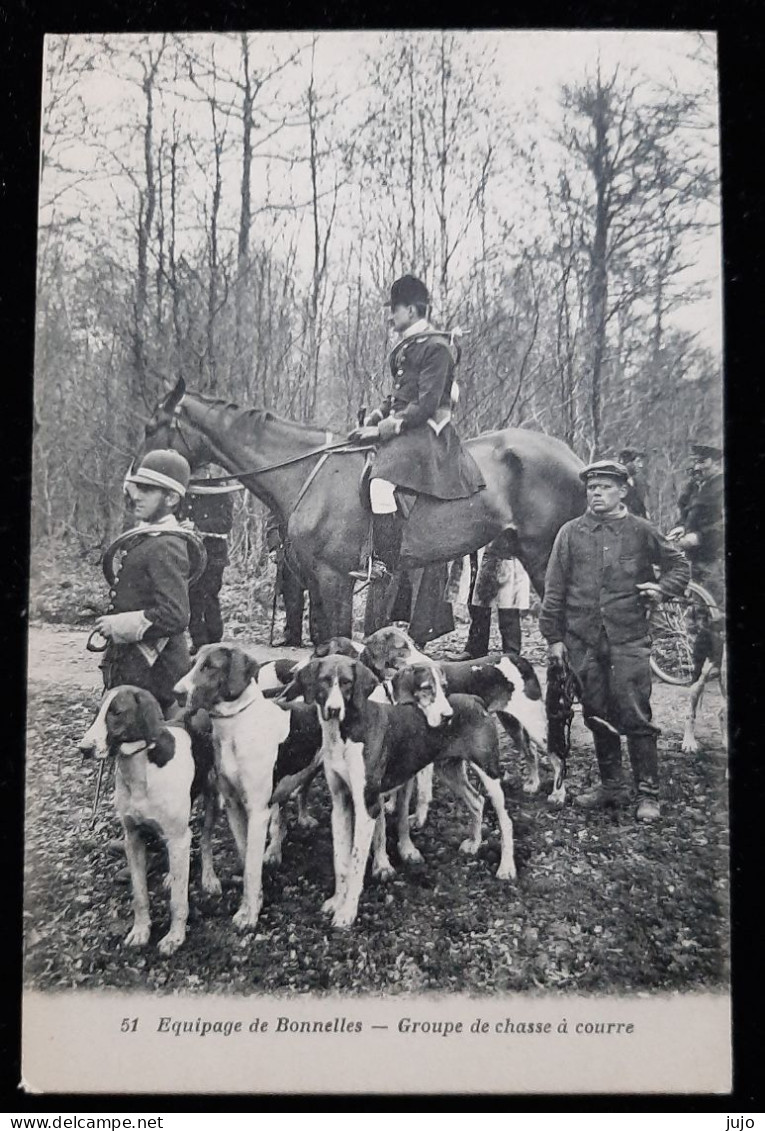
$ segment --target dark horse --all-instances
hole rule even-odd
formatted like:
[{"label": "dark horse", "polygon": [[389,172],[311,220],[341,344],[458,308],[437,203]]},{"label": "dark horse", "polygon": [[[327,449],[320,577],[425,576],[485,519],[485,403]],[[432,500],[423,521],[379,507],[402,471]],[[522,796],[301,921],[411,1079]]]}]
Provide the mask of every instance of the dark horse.
[{"label": "dark horse", "polygon": [[[322,460],[322,449],[343,439],[321,429],[284,420],[265,410],[246,408],[188,391],[182,378],[152,415],[138,459],[151,449],[170,447],[187,457],[193,470],[210,461],[220,464],[285,521],[290,545],[320,604],[318,628],[323,640],[335,635],[351,635],[353,582],[347,572],[358,567],[361,549],[368,532],[369,514],[361,501],[359,482],[365,459],[364,450],[332,453]],[[455,559],[483,546],[509,527],[516,532],[518,553],[538,593],[543,594],[545,570],[555,535],[564,522],[584,512],[585,496],[578,474],[583,464],[564,443],[538,432],[509,428],[470,439],[465,445],[481,470],[487,486],[471,498],[447,502],[420,495],[406,524],[400,560],[402,570]]]}]

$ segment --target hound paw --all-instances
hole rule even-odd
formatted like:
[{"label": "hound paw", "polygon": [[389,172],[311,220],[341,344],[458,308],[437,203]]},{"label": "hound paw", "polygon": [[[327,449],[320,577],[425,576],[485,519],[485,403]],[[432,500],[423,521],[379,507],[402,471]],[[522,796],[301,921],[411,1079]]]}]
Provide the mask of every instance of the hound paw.
[{"label": "hound paw", "polygon": [[335,912],[332,923],[333,928],[341,930],[349,930],[355,921],[355,914],[348,910],[342,908]]},{"label": "hound paw", "polygon": [[425,860],[419,850],[412,844],[398,848],[402,860],[409,864],[420,864]]},{"label": "hound paw", "polygon": [[566,798],[565,787],[561,786],[560,788],[551,791],[547,798],[547,802],[550,807],[557,808],[563,807]]},{"label": "hound paw", "polygon": [[274,867],[280,865],[282,862],[282,852],[280,847],[277,848],[269,846],[264,853],[263,862],[264,866]]},{"label": "hound paw", "polygon": [[256,927],[260,909],[259,907],[253,911],[249,906],[242,905],[233,917],[233,923],[237,930],[244,931]]},{"label": "hound paw", "polygon": [[171,929],[158,943],[158,950],[161,955],[168,956],[176,952],[183,944],[185,940],[185,931],[175,930]]},{"label": "hound paw", "polygon": [[309,813],[300,814],[297,822],[299,827],[308,830],[316,829],[319,825],[319,821]]},{"label": "hound paw", "polygon": [[417,830],[423,829],[428,819],[429,811],[428,805],[421,808],[419,806],[410,818],[410,827]]},{"label": "hound paw", "polygon": [[501,864],[496,873],[496,879],[504,881],[515,881],[517,877],[516,869],[514,863],[503,866]]},{"label": "hound paw", "polygon": [[535,795],[539,792],[540,786],[540,781],[538,777],[530,778],[532,777],[527,777],[523,780],[522,787],[522,791],[526,794],[531,795]]},{"label": "hound paw", "polygon": [[201,883],[202,889],[206,894],[218,896],[222,894],[222,888],[221,881],[214,872],[205,873],[203,870]]},{"label": "hound paw", "polygon": [[324,915],[334,915],[340,903],[340,897],[336,894],[323,902],[321,910]]},{"label": "hound paw", "polygon": [[459,852],[466,855],[475,856],[478,852],[480,847],[481,841],[470,838],[466,838],[459,846]]},{"label": "hound paw", "polygon": [[386,882],[394,878],[396,874],[395,870],[391,864],[388,861],[387,863],[378,867],[373,866],[372,871],[373,876],[381,882]]},{"label": "hound paw", "polygon": [[144,925],[135,925],[125,939],[125,945],[134,948],[138,948],[146,946],[149,940],[150,934],[150,924]]},{"label": "hound paw", "polygon": [[695,754],[699,752],[699,745],[694,736],[685,736],[681,745],[681,752],[684,754]]}]

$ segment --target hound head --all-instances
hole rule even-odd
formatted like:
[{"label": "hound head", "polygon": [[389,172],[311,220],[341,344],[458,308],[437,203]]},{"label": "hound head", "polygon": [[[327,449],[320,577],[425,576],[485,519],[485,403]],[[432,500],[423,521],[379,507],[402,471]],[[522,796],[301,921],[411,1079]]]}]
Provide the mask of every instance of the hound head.
[{"label": "hound head", "polygon": [[359,659],[363,650],[363,646],[355,642],[348,637],[341,636],[337,636],[319,644],[315,647],[312,658],[323,658],[330,655],[340,655],[348,657],[352,659]]},{"label": "hound head", "polygon": [[294,693],[293,698],[302,695],[306,703],[316,703],[321,720],[328,721],[333,719],[342,723],[350,713],[360,713],[366,700],[378,684],[371,672],[361,662],[342,655],[330,655],[322,658],[312,659],[296,673],[293,683]]},{"label": "hound head", "polygon": [[435,729],[447,722],[453,717],[454,711],[447,697],[447,683],[443,672],[439,665],[418,663],[401,669],[392,679],[393,700],[398,704],[413,703],[422,711],[429,726]]},{"label": "hound head", "polygon": [[174,693],[180,704],[189,706],[192,710],[203,708],[208,711],[222,703],[231,703],[238,700],[258,674],[259,663],[238,647],[226,645],[214,644],[203,646],[199,651],[192,669],[174,687]]},{"label": "hound head", "polygon": [[404,667],[420,662],[429,662],[429,658],[418,650],[412,639],[401,629],[395,626],[386,626],[369,636],[366,640],[360,659],[381,679],[389,679]]},{"label": "hound head", "polygon": [[79,743],[79,749],[83,756],[104,759],[110,753],[127,756],[146,749],[150,761],[159,766],[166,764],[174,755],[174,741],[167,729],[158,703],[151,693],[139,687],[123,685],[106,692],[95,720]]}]

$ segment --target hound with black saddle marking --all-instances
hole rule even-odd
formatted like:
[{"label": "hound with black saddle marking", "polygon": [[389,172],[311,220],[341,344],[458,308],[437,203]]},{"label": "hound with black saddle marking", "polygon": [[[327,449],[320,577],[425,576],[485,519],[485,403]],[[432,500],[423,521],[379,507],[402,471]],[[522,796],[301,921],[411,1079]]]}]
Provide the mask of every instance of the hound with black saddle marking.
[{"label": "hound with black saddle marking", "polygon": [[[338,655],[310,661],[295,677],[307,703],[316,703],[323,736],[322,761],[331,795],[335,893],[323,906],[337,927],[350,927],[356,918],[372,837],[378,822],[377,847],[384,849],[384,819],[379,798],[409,782],[418,772],[435,760],[448,765],[467,760],[473,765],[496,811],[501,834],[502,852],[497,875],[500,879],[515,878],[512,824],[506,811],[499,776],[499,754],[496,730],[482,703],[474,696],[456,695],[447,699],[439,669],[430,663],[400,677],[397,689],[402,701],[392,706],[370,700],[377,681],[362,663]],[[480,816],[470,839],[471,851],[476,851],[480,840]],[[399,817],[399,831],[408,840],[408,818]],[[411,859],[422,859],[411,842]]]},{"label": "hound with black saddle marking", "polygon": [[182,703],[186,699],[191,710],[202,708],[208,712],[212,722],[217,778],[232,833],[244,867],[244,884],[242,902],[232,921],[241,930],[255,926],[262,906],[262,873],[269,820],[273,776],[280,746],[290,731],[290,716],[275,703],[266,700],[256,681],[258,663],[239,648],[218,643],[200,648],[191,671],[175,685],[175,694]]},{"label": "hound with black saddle marking", "polygon": [[[548,798],[549,803],[560,807],[565,801],[565,765],[557,755],[548,749],[546,712],[539,681],[531,664],[524,658],[503,656],[495,660],[488,657],[469,661],[436,661],[419,651],[408,635],[397,626],[387,626],[367,638],[361,660],[384,681],[405,666],[417,663],[438,663],[448,683],[451,692],[476,695],[497,718],[518,749],[528,766],[523,787],[525,793],[536,794],[540,787],[538,750],[547,755],[553,768],[553,787]],[[416,822],[420,828],[424,822],[424,812],[419,812]],[[531,740],[532,748],[530,758],[527,739]]]},{"label": "hound with black saddle marking", "polygon": [[[164,722],[157,700],[145,689],[124,684],[106,692],[96,718],[78,746],[84,755],[103,759],[112,754],[116,757],[115,806],[125,832],[126,853],[131,875],[135,923],[125,940],[129,947],[142,947],[148,942],[151,928],[146,868],[146,845],[142,834],[147,830],[161,835],[168,851],[171,923],[168,931],[157,947],[164,956],[174,953],[185,941],[187,918],[191,834],[190,817],[195,787],[207,789],[209,767],[195,765],[190,734],[181,726]],[[210,840],[213,821],[206,809],[202,843],[202,885],[207,892],[218,893],[221,886],[214,872]]]}]

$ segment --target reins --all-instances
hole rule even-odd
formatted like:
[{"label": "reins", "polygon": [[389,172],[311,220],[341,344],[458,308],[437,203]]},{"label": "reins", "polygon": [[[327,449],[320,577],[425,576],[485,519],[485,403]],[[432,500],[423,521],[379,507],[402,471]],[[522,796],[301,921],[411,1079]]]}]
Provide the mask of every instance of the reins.
[{"label": "reins", "polygon": [[350,453],[360,451],[367,451],[371,444],[352,444],[347,439],[333,444],[329,444],[296,456],[261,467],[236,472],[224,476],[190,480],[190,486],[194,487],[198,485],[215,486],[229,484],[233,481],[249,476],[262,474],[283,468],[310,458],[314,456],[325,456],[335,452],[345,451]]}]

